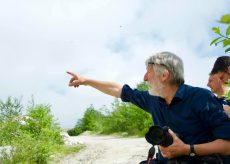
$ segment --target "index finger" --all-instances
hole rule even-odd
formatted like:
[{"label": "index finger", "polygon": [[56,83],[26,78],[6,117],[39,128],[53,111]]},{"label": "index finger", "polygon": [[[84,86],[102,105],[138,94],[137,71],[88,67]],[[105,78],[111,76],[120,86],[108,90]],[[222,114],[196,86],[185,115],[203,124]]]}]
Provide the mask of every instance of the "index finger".
[{"label": "index finger", "polygon": [[66,73],[72,76],[76,76],[76,74],[72,73],[74,72],[66,71]]}]

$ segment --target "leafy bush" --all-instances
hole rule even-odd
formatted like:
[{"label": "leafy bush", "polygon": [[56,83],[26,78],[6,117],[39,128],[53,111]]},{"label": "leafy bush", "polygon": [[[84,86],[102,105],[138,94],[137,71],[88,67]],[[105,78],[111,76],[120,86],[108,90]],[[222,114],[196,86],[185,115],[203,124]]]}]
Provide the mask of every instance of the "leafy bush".
[{"label": "leafy bush", "polygon": [[22,114],[22,105],[21,105],[19,100],[17,99],[12,99],[11,97],[7,97],[9,98],[4,102],[0,100],[0,146],[2,145],[9,144],[18,136],[21,134],[20,128],[21,130],[22,125],[20,122],[20,117]]},{"label": "leafy bush", "polygon": [[130,103],[124,103],[117,100],[115,100],[113,104],[113,110],[104,123],[104,128],[103,133],[112,133],[127,132],[129,136],[130,135],[137,135],[142,136],[146,133],[148,129],[152,124],[152,122],[151,115],[142,110],[136,106]]},{"label": "leafy bush", "polygon": [[32,106],[27,109],[28,113],[27,116],[30,118],[26,120],[26,123],[24,127],[23,125],[24,130],[28,131],[29,133],[33,135],[34,138],[44,140],[50,140],[54,142],[54,143],[61,144],[63,143],[63,140],[60,134],[61,130],[60,126],[59,125],[54,118],[55,117],[51,114],[51,110],[49,105],[40,104],[42,105]]},{"label": "leafy bush", "polygon": [[41,164],[47,163],[51,155],[55,153],[57,145],[63,145],[63,140],[61,134],[60,136],[61,129],[59,125],[51,113],[50,105],[39,104],[41,105],[32,105],[28,107],[26,111],[27,113],[26,115],[22,115],[22,106],[19,99],[13,99],[9,97],[6,102],[0,101],[0,137],[0,146],[10,145],[14,147],[12,150],[10,158],[6,153],[3,153],[3,158],[1,163],[43,163]]},{"label": "leafy bush", "polygon": [[83,118],[78,120],[77,123],[74,128],[67,131],[67,133],[71,136],[79,135],[81,133],[88,130],[89,131],[93,131],[98,132],[102,131],[103,127],[102,128],[103,122],[103,120],[105,116],[99,111],[98,111],[91,105],[92,106],[88,107],[84,113]]},{"label": "leafy bush", "polygon": [[82,126],[81,121],[81,120],[80,118],[77,122],[77,123],[74,128],[67,130],[68,135],[71,136],[76,136],[84,132],[85,130],[82,129],[86,129]]},{"label": "leafy bush", "polygon": [[50,145],[54,144],[50,141],[43,140],[39,140],[31,136],[30,134],[22,133],[22,135],[14,140],[12,143],[16,148],[15,151],[12,152],[12,162],[15,163],[25,162],[32,163],[38,163],[40,164],[47,163],[48,160],[52,154],[52,146]]}]

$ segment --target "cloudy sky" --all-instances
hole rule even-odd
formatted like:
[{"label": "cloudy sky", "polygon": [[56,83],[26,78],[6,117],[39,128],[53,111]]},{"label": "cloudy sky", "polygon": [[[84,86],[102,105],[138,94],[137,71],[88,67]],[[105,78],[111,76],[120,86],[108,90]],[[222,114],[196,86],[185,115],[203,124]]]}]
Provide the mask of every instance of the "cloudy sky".
[{"label": "cloudy sky", "polygon": [[36,103],[43,103],[52,105],[52,112],[64,128],[73,127],[78,119],[82,117],[84,110],[92,104],[97,108],[110,105],[114,98],[102,94],[94,89],[83,86],[76,89],[68,87],[70,76],[66,74],[66,70],[70,70],[82,75],[98,79],[117,82],[121,84],[127,83],[133,87],[142,80],[145,72],[145,61],[151,54],[162,51],[172,51],[182,58],[184,62],[186,83],[201,87],[206,87],[208,74],[216,57],[224,54],[224,50],[220,47],[209,47],[210,42],[216,37],[211,31],[211,27],[221,25],[216,21],[224,14],[230,13],[230,0],[224,0],[0,0],[0,73],[1,77],[0,84],[0,99],[4,101],[9,96],[18,98],[22,97],[22,103],[26,105],[33,95]]}]

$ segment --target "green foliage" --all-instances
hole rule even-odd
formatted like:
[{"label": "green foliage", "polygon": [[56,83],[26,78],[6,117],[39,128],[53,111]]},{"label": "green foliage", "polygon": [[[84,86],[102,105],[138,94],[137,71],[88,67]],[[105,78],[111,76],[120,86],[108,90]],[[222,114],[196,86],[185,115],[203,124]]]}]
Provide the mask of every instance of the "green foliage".
[{"label": "green foliage", "polygon": [[82,120],[81,119],[82,130],[85,131],[87,130],[92,131],[100,131],[102,127],[99,125],[101,125],[100,121],[103,117],[103,114],[101,112],[94,109],[93,105],[92,105],[88,108],[87,108],[84,114],[84,116]]},{"label": "green foliage", "polygon": [[58,144],[63,143],[62,137],[60,135],[61,129],[59,125],[54,118],[55,117],[51,114],[51,110],[49,105],[48,105],[40,104],[42,105],[33,106],[29,107],[27,111],[28,111],[27,117],[28,115],[29,119],[27,119],[27,123],[24,127],[25,131],[26,130],[33,135],[34,138],[38,139],[47,140],[51,140],[56,143]]},{"label": "green foliage", "polygon": [[[129,136],[130,135],[136,135],[143,136],[147,131],[148,129],[152,124],[151,114],[147,113],[138,107],[130,103],[126,103],[118,101],[118,99],[115,99],[114,103],[112,104],[112,108],[113,110],[107,120],[106,125],[108,126],[104,126],[104,132],[106,133],[123,132],[127,132]],[[141,82],[135,87],[139,90],[145,91],[149,89],[145,82]]]},{"label": "green foliage", "polygon": [[226,101],[230,101],[230,92],[227,92],[225,96],[226,96],[226,100],[225,98]]},{"label": "green foliage", "polygon": [[220,22],[220,23],[229,24],[230,24],[230,14],[226,14],[222,16]]},{"label": "green foliage", "polygon": [[[145,112],[141,109],[134,105],[130,103],[124,103],[120,101],[116,98],[112,104],[112,111],[110,111],[105,108],[101,108],[100,110],[96,110],[92,105],[88,108],[86,110],[84,114],[82,119],[78,120],[77,124],[76,124],[75,128],[69,130],[68,133],[70,135],[78,135],[84,131],[89,130],[98,133],[106,134],[117,133],[125,133],[129,135],[137,135],[142,136],[146,133],[148,129],[152,124],[152,122],[151,115]],[[140,82],[142,83],[137,84],[137,89],[140,90],[148,90],[148,87],[145,82]]]},{"label": "green foliage", "polygon": [[56,148],[57,152],[56,150],[55,156],[47,163],[51,164],[55,164],[60,163],[60,162],[65,155],[66,157],[66,155],[79,152],[81,149],[85,147],[85,145],[72,146],[62,145],[57,145]]},{"label": "green foliage", "polygon": [[0,124],[0,146],[10,144],[12,143],[14,139],[21,135],[22,133],[20,129],[21,127],[20,123],[16,120],[14,120],[10,119],[5,121]]},{"label": "green foliage", "polygon": [[67,132],[69,136],[76,136],[82,133],[83,132],[84,132],[83,128],[78,124],[76,124],[76,125],[73,129],[69,129]]},{"label": "green foliage", "polygon": [[58,149],[62,150],[58,152],[62,154],[60,155],[65,155],[77,152],[81,151],[80,150],[80,149],[85,147],[85,145],[81,145],[79,146],[73,146],[69,147],[65,146],[60,146],[60,148]]},{"label": "green foliage", "polygon": [[106,134],[115,133],[125,132],[129,135],[136,135],[143,136],[151,125],[152,124],[152,120],[150,114],[147,113],[140,109],[136,106],[130,103],[125,103],[121,102],[116,99],[112,105],[113,109],[113,110],[110,115],[107,119],[104,124],[104,129],[103,133],[108,133]]},{"label": "green foliage", "polygon": [[1,163],[43,163],[41,164],[47,163],[51,156],[55,151],[56,145],[63,145],[63,140],[60,134],[61,130],[58,123],[54,119],[53,115],[51,114],[51,110],[49,105],[33,105],[28,107],[26,115],[22,115],[22,106],[20,100],[16,99],[8,98],[6,102],[0,101],[0,115],[1,119],[0,130],[0,146],[10,145],[13,146],[10,157],[5,153]]},{"label": "green foliage", "polygon": [[103,126],[103,121],[105,116],[99,111],[94,108],[93,105],[90,105],[90,107],[88,107],[84,113],[83,118],[78,120],[77,123],[74,128],[67,131],[67,133],[71,136],[79,135],[81,133],[85,131],[93,131],[98,132],[102,130]]},{"label": "green foliage", "polygon": [[15,151],[12,152],[12,159],[13,163],[18,163],[22,162],[35,163],[43,164],[48,162],[48,160],[52,154],[52,148],[54,148],[50,145],[54,144],[50,141],[44,140],[39,140],[31,136],[30,134],[22,133],[22,135],[14,140],[13,140],[12,144],[16,147]]},{"label": "green foliage", "polygon": [[227,27],[225,31],[225,35],[219,28],[220,27],[214,27],[212,28],[213,32],[217,34],[219,36],[213,40],[210,45],[216,44],[214,45],[217,46],[217,45],[222,43],[222,44],[225,49],[225,53],[229,52],[230,50],[230,14],[227,14],[222,16],[220,21],[219,22],[227,25]]},{"label": "green foliage", "polygon": [[0,146],[3,145],[5,144],[3,143],[11,143],[13,139],[20,135],[21,133],[20,129],[22,126],[20,122],[20,116],[22,113],[22,106],[19,100],[17,99],[12,99],[11,97],[7,97],[9,98],[4,102],[0,100]]},{"label": "green foliage", "polygon": [[148,90],[148,86],[145,81],[138,83],[136,88],[139,90],[143,91],[147,91]]},{"label": "green foliage", "polygon": [[7,102],[4,102],[0,100],[0,122],[2,122],[6,120],[11,119],[18,116],[22,114],[22,108],[23,108],[20,102],[21,101],[17,99],[13,99],[10,97],[8,97],[6,101]]}]

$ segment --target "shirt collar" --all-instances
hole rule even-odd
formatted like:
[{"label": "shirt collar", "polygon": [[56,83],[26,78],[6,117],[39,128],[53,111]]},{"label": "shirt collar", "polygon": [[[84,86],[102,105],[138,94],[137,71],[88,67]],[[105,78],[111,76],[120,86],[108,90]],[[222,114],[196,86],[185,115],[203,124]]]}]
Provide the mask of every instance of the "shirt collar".
[{"label": "shirt collar", "polygon": [[[175,96],[174,96],[172,101],[171,104],[174,103],[175,103],[183,99],[185,90],[185,86],[183,83],[182,86],[181,84],[176,92]],[[161,103],[165,103],[165,99],[164,99],[160,97],[158,97]]]},{"label": "shirt collar", "polygon": [[183,84],[181,85],[180,85],[174,97],[175,98],[183,99],[185,90],[185,85]]}]

